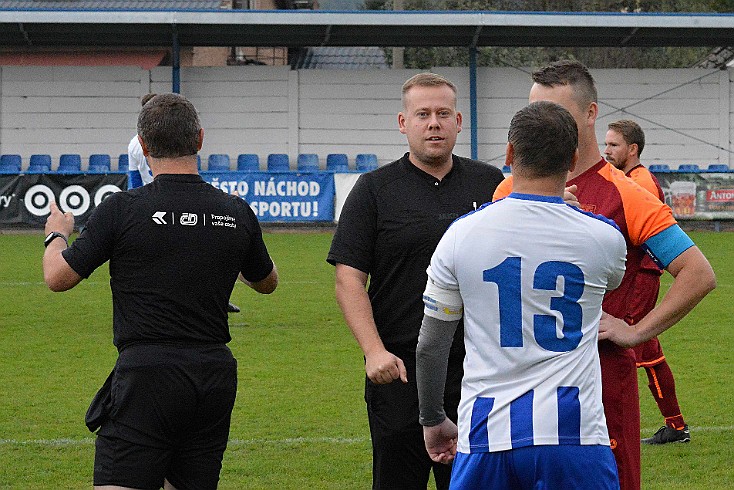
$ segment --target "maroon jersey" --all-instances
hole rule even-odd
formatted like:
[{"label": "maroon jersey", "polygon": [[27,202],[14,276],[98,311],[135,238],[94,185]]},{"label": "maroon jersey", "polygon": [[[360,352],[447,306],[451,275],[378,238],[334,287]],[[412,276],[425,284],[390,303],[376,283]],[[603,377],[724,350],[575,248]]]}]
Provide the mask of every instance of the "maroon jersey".
[{"label": "maroon jersey", "polygon": [[[583,209],[602,215],[615,221],[627,240],[628,248],[626,271],[622,284],[616,289],[607,293],[603,303],[604,311],[631,324],[638,322],[654,307],[657,297],[658,289],[651,291],[647,280],[645,286],[637,284],[638,274],[647,268],[647,276],[651,267],[659,277],[660,270],[648,256],[642,246],[647,239],[669,227],[676,224],[671,211],[658,197],[651,194],[641,187],[630,182],[621,172],[602,159],[599,163],[567,183],[578,186],[577,197]],[[644,171],[651,177],[653,176],[643,167]],[[639,291],[638,286],[645,291]]]}]

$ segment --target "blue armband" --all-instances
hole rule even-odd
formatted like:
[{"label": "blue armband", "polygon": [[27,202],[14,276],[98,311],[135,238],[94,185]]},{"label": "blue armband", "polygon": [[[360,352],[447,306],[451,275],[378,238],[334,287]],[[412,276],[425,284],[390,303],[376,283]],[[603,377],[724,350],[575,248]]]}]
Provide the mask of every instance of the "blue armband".
[{"label": "blue armband", "polygon": [[661,268],[665,268],[676,258],[686,250],[695,244],[686,233],[676,224],[647,239],[642,246],[645,250]]}]

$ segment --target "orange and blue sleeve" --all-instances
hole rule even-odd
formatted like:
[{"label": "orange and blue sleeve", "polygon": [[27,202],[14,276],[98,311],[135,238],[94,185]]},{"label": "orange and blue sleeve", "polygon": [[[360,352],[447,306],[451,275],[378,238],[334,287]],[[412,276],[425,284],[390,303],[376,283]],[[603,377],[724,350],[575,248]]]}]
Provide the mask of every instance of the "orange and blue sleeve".
[{"label": "orange and blue sleeve", "polygon": [[616,187],[622,201],[627,228],[630,241],[633,245],[640,246],[651,237],[672,226],[677,224],[670,208],[655,196],[615,169],[615,171],[610,171],[606,176]]},{"label": "orange and blue sleeve", "polygon": [[[659,267],[666,268],[676,257],[695,244],[680,227],[672,214],[672,209],[657,198],[656,193],[652,194],[636,182],[622,177],[621,173],[613,172],[609,176],[617,188],[622,199],[629,237],[632,244],[641,246],[649,252]],[[647,180],[654,186],[652,179]]]}]

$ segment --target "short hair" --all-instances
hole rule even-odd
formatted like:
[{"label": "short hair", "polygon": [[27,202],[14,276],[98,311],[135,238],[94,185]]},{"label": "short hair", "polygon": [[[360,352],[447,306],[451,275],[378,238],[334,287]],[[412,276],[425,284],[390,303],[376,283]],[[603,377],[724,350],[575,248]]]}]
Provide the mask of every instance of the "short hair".
[{"label": "short hair", "polygon": [[508,135],[508,140],[514,148],[513,172],[516,166],[521,175],[528,177],[546,177],[559,174],[564,174],[569,171],[576,150],[578,146],[578,132],[576,123],[572,115],[560,105],[547,101],[533,102],[516,113],[512,119]]},{"label": "short hair", "polygon": [[174,158],[193,155],[197,154],[199,146],[199,136],[201,127],[199,117],[192,103],[183,96],[173,93],[168,93],[155,96],[144,105],[139,115],[137,125],[137,132],[145,144],[151,156],[155,158]]},{"label": "short hair", "polygon": [[141,98],[141,106],[143,106],[154,97],[158,94],[155,93],[148,93]]},{"label": "short hair", "polygon": [[428,72],[424,72],[413,76],[404,83],[402,87],[401,100],[404,108],[405,106],[405,97],[408,91],[414,87],[418,86],[423,87],[429,87],[448,86],[453,92],[456,99],[457,87],[451,81],[440,75]]},{"label": "short hair", "polygon": [[574,91],[574,97],[581,107],[584,108],[593,102],[597,102],[597,91],[595,86],[595,82],[587,67],[578,61],[570,60],[559,60],[539,69],[532,73],[532,78],[535,83],[548,87],[553,87],[563,85],[568,85],[573,87]]},{"label": "short hair", "polygon": [[645,136],[641,127],[635,122],[631,120],[619,120],[608,124],[608,129],[621,134],[624,140],[627,145],[636,144],[638,148],[637,155],[639,158],[645,145]]}]

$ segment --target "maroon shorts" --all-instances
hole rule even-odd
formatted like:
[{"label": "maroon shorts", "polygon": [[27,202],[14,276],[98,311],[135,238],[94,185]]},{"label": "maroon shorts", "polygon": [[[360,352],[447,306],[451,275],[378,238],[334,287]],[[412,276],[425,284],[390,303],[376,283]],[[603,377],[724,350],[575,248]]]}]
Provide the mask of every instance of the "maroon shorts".
[{"label": "maroon shorts", "polygon": [[611,447],[617,463],[621,490],[639,490],[641,477],[640,448],[640,414],[635,352],[631,349],[622,349],[607,341],[601,341],[599,346],[602,380],[602,397]]},{"label": "maroon shorts", "polygon": [[657,337],[655,337],[635,347],[634,348],[636,359],[636,366],[639,368],[651,367],[659,364],[665,360],[661,345]]}]

